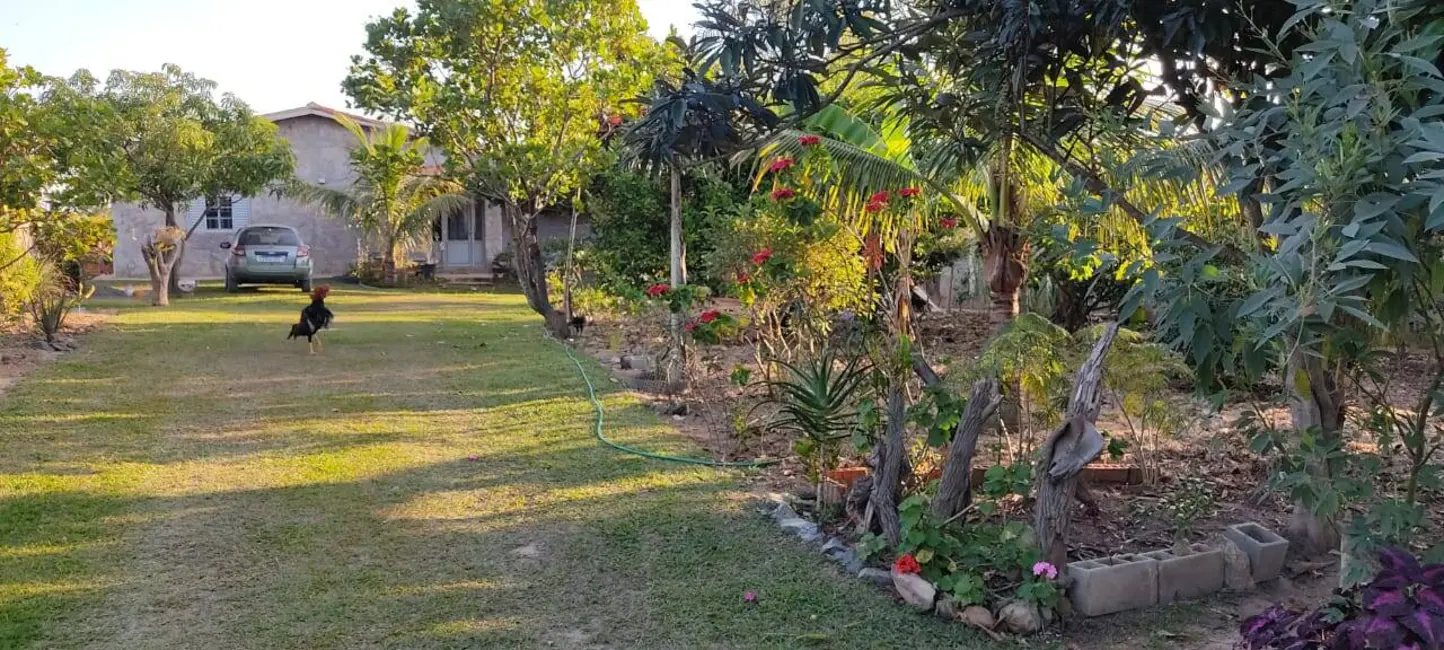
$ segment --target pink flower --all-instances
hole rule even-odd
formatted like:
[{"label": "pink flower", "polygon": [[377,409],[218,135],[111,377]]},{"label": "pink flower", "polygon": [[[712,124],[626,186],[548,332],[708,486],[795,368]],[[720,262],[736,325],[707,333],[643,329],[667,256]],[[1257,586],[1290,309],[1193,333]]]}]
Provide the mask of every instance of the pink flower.
[{"label": "pink flower", "polygon": [[939,222],[944,229],[955,229],[958,225],[958,220],[954,217],[943,217]]},{"label": "pink flower", "polygon": [[792,158],[781,158],[773,162],[769,168],[770,173],[777,173],[785,170],[793,166],[795,162]]},{"label": "pink flower", "polygon": [[920,195],[921,189],[914,187],[909,187],[898,190],[897,194],[901,197],[915,197]]},{"label": "pink flower", "polygon": [[799,144],[803,146],[812,146],[818,144],[820,141],[820,137],[816,135],[804,135],[798,138]]},{"label": "pink flower", "polygon": [[470,455],[472,456],[468,456],[468,460],[472,462],[476,462],[480,460],[480,457],[477,455]]},{"label": "pink flower", "polygon": [[780,188],[772,192],[771,197],[773,200],[778,201],[789,199],[795,196],[795,192],[792,188]]},{"label": "pink flower", "polygon": [[755,603],[757,598],[756,594],[752,591],[746,591],[743,596],[744,602],[749,603]]},{"label": "pink flower", "polygon": [[753,264],[758,265],[765,264],[773,255],[772,249],[768,248],[765,248],[755,254],[752,259]]},{"label": "pink flower", "polygon": [[1033,565],[1032,570],[1033,575],[1038,576],[1045,576],[1048,580],[1056,579],[1058,575],[1058,571],[1056,567],[1047,561],[1039,561]]}]

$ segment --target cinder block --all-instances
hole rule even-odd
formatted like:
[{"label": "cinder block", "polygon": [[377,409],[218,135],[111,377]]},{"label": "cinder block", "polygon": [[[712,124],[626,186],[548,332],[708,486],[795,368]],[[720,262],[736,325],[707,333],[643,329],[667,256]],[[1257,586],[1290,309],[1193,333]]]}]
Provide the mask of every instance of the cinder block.
[{"label": "cinder block", "polygon": [[1070,589],[1070,598],[1076,611],[1088,617],[1098,616],[1155,605],[1158,601],[1158,563],[1156,559],[1140,555],[1129,554],[1070,563],[1067,570],[1072,582]]},{"label": "cinder block", "polygon": [[1201,544],[1196,544],[1190,547],[1187,555],[1179,555],[1173,551],[1165,550],[1156,551],[1144,554],[1158,562],[1158,603],[1163,604],[1199,598],[1219,591],[1223,588],[1225,571],[1225,557],[1220,549],[1211,549]]},{"label": "cinder block", "polygon": [[1253,579],[1257,582],[1269,581],[1279,576],[1283,568],[1288,548],[1288,541],[1257,523],[1251,522],[1229,526],[1223,533],[1248,555]]}]

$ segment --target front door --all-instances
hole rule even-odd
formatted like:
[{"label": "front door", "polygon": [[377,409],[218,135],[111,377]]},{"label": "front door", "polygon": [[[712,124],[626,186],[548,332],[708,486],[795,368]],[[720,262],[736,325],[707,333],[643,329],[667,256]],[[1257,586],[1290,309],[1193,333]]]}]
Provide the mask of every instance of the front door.
[{"label": "front door", "polygon": [[442,266],[453,267],[469,266],[473,264],[473,244],[474,236],[471,226],[473,222],[467,210],[462,210],[448,216],[443,223],[444,248],[442,262]]}]

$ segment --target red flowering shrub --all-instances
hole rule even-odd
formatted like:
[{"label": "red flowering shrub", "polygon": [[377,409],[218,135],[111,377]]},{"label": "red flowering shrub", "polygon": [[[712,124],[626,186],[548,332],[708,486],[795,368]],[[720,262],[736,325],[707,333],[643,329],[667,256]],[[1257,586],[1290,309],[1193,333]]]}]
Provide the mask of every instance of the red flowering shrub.
[{"label": "red flowering shrub", "polygon": [[795,161],[790,158],[781,158],[773,162],[769,168],[770,173],[778,173],[786,170],[794,165]]},{"label": "red flowering shrub", "polygon": [[793,189],[784,187],[773,191],[771,195],[773,200],[778,201],[789,199],[795,197],[795,192]]},{"label": "red flowering shrub", "polygon": [[875,213],[880,212],[885,208],[885,204],[880,202],[870,202],[864,208],[866,212],[871,213]]},{"label": "red flowering shrub", "polygon": [[812,146],[818,144],[820,141],[820,136],[814,135],[806,135],[799,137],[798,142],[804,146]]},{"label": "red flowering shrub", "polygon": [[645,291],[646,295],[652,298],[657,298],[666,295],[670,290],[670,285],[663,283],[658,283],[648,287]]},{"label": "red flowering shrub", "polygon": [[916,197],[920,195],[921,191],[919,188],[913,187],[899,189],[897,193],[899,197]]},{"label": "red flowering shrub", "polygon": [[915,558],[910,554],[902,554],[895,562],[893,567],[898,573],[909,574],[917,574],[921,572],[921,566]]},{"label": "red flowering shrub", "polygon": [[885,190],[874,193],[869,199],[868,203],[881,204],[886,204],[890,197],[890,193]]},{"label": "red flowering shrub", "polygon": [[943,217],[939,222],[942,228],[951,230],[957,228],[958,224],[957,218],[953,217]]},{"label": "red flowering shrub", "polygon": [[716,310],[709,310],[700,314],[699,319],[702,323],[710,323],[716,320],[720,316],[720,312]]},{"label": "red flowering shrub", "polygon": [[772,249],[766,248],[756,253],[752,258],[753,264],[758,265],[764,264],[772,257],[773,253]]}]

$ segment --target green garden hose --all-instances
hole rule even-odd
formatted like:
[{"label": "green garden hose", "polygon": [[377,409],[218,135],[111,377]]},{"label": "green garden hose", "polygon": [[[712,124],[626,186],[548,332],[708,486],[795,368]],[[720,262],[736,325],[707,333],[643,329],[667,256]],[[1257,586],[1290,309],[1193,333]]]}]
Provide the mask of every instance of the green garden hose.
[{"label": "green garden hose", "polygon": [[575,366],[586,384],[588,396],[595,413],[594,435],[602,443],[616,450],[642,457],[665,461],[712,467],[729,468],[756,468],[776,464],[779,460],[742,461],[732,462],[665,455],[638,449],[616,443],[607,438],[603,433],[604,411],[591,380],[581,363],[574,354],[571,346],[561,344],[564,350]]}]

